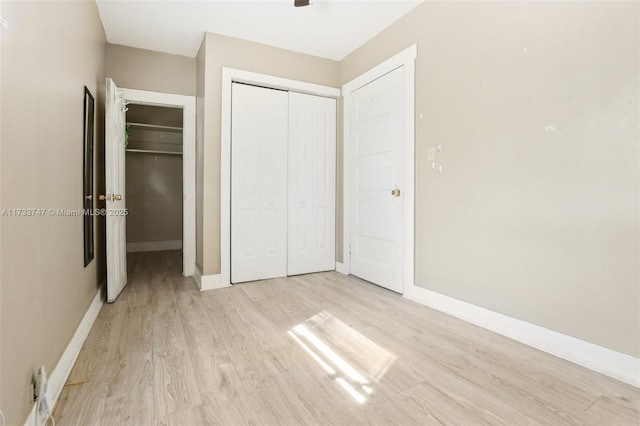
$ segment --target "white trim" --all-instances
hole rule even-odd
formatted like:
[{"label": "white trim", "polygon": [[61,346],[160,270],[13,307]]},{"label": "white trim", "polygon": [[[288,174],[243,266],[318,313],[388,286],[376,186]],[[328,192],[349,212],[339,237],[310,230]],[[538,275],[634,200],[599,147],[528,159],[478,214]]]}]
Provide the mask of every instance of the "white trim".
[{"label": "white trim", "polygon": [[640,388],[640,359],[614,350],[567,335],[468,303],[415,285],[410,291],[405,293],[404,297],[461,319],[535,348],[634,386]]},{"label": "white trim", "polygon": [[207,275],[201,276],[200,290],[203,291],[218,289],[229,287],[232,286],[229,284],[223,284],[221,281],[221,274],[214,274],[212,275]]},{"label": "white trim", "polygon": [[413,64],[417,57],[417,44],[414,44],[388,59],[343,85],[342,90],[342,94],[343,96],[356,90],[384,75],[402,66],[414,65]]},{"label": "white trim", "polygon": [[415,61],[417,57],[417,44],[413,44],[406,49],[345,84],[342,88],[342,94],[344,98],[343,111],[344,118],[343,127],[343,251],[344,274],[350,274],[351,268],[350,246],[351,242],[351,183],[350,175],[352,168],[350,121],[351,98],[354,91],[396,69],[402,67],[404,72],[404,104],[403,152],[404,158],[403,194],[403,293],[409,291],[414,285],[414,224],[415,204],[414,200],[415,182],[415,127],[414,123],[415,115]]},{"label": "white trim", "polygon": [[[102,282],[92,302],[76,330],[71,340],[67,346],[56,366],[49,376],[47,388],[47,398],[52,412],[76,361],[84,343],[104,303],[103,296],[103,290],[106,286],[106,282]],[[25,426],[42,426],[36,424],[36,404],[34,403],[31,411],[25,423]]]},{"label": "white trim", "polygon": [[344,263],[338,262],[336,262],[335,271],[344,275],[348,275],[348,272],[346,268]]},{"label": "white trim", "polygon": [[223,284],[221,281],[221,274],[207,275],[203,275],[198,265],[195,265],[194,277],[200,291],[205,291],[224,288],[232,286],[229,284]]},{"label": "white trim", "polygon": [[202,273],[198,265],[194,265],[194,272],[193,277],[195,280],[196,284],[201,291],[202,289]]},{"label": "white trim", "polygon": [[182,240],[169,240],[165,241],[136,242],[127,243],[127,252],[146,252],[157,251],[174,250],[178,250],[182,249]]},{"label": "white trim", "polygon": [[340,95],[340,89],[301,81],[282,78],[270,75],[257,73],[233,68],[223,67],[223,83],[230,84],[232,81],[245,83],[272,88],[293,91],[331,98],[338,98]]},{"label": "white trim", "polygon": [[243,82],[268,87],[288,90],[320,96],[335,98],[340,97],[340,90],[335,88],[262,74],[231,68],[223,67],[222,72],[221,117],[221,175],[220,226],[221,232],[220,241],[221,270],[219,284],[224,287],[230,285],[230,274],[231,216],[230,200],[231,194],[231,88],[232,82]]},{"label": "white trim", "polygon": [[183,276],[190,276],[194,275],[194,269],[196,253],[196,203],[195,199],[196,193],[196,160],[195,156],[196,142],[196,100],[194,96],[179,95],[122,88],[124,97],[128,102],[137,104],[176,107],[181,107],[183,111],[183,218]]}]

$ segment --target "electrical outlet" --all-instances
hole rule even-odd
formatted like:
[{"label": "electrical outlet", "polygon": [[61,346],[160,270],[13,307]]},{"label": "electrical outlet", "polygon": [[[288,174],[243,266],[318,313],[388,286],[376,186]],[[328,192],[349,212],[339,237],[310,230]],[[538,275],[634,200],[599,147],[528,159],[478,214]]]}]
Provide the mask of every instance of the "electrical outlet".
[{"label": "electrical outlet", "polygon": [[34,400],[37,404],[36,408],[41,419],[42,418],[45,418],[50,414],[51,410],[48,399],[47,394],[47,390],[48,380],[46,372],[44,366],[41,366],[38,371],[35,377],[34,384]]},{"label": "electrical outlet", "polygon": [[41,396],[46,394],[47,388],[47,377],[46,372],[44,366],[40,366],[36,374],[34,382],[34,401],[38,399]]}]

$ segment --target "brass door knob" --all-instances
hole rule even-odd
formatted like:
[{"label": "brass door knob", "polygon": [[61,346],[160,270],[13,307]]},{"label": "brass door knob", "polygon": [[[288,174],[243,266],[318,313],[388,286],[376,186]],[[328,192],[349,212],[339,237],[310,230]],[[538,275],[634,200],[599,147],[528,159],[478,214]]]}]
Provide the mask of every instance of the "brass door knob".
[{"label": "brass door knob", "polygon": [[104,195],[99,195],[99,200],[103,201],[107,199],[108,198]]},{"label": "brass door knob", "polygon": [[92,195],[85,195],[85,200],[92,201],[90,200],[94,200],[93,199]]},{"label": "brass door knob", "polygon": [[399,189],[395,189],[391,191],[391,194],[395,197],[399,197],[401,192],[400,191]]},{"label": "brass door knob", "polygon": [[118,194],[119,195],[114,195],[113,198],[115,201],[119,201],[122,200],[122,195]]}]

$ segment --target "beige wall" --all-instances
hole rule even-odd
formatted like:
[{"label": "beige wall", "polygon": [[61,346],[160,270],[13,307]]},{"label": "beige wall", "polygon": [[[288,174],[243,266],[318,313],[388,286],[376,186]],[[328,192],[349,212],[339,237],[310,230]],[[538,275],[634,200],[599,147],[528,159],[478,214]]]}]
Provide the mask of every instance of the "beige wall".
[{"label": "beige wall", "polygon": [[[8,21],[8,30],[2,30],[2,65],[0,91],[2,130],[1,196],[3,208],[82,208],[83,97],[85,84],[96,98],[96,137],[94,153],[103,153],[102,129],[104,80],[106,48],[105,37],[95,2],[2,2],[2,16]],[[96,229],[96,257],[87,268],[83,268],[82,217],[2,217],[1,267],[2,296],[0,300],[2,317],[1,368],[2,372],[0,405],[7,418],[7,425],[23,424],[30,409],[30,385],[34,371],[42,363],[50,373],[54,368],[94,297],[104,276],[103,228]],[[94,198],[103,186],[103,182],[96,181]],[[96,168],[95,177],[101,176],[102,171]],[[96,158],[96,165],[103,162],[103,158]]]},{"label": "beige wall", "polygon": [[196,92],[195,74],[196,60],[188,57],[117,45],[107,44],[107,56],[106,75],[114,80],[119,87],[167,93],[195,96]]},{"label": "beige wall", "polygon": [[339,70],[337,62],[251,42],[209,33],[206,38],[205,77],[204,81],[203,140],[201,153],[203,157],[202,175],[198,175],[198,186],[203,188],[201,208],[203,212],[202,227],[203,232],[202,252],[203,274],[220,274],[220,136],[222,67],[229,67],[286,78],[335,87],[339,86]]},{"label": "beige wall", "polygon": [[[416,120],[416,281],[417,285],[635,356],[640,355],[640,328],[639,119],[639,3],[599,2],[430,2],[423,4],[341,62],[343,83],[417,41],[416,113],[424,113],[424,121]],[[442,176],[431,171],[426,161],[426,146],[440,144],[444,148],[438,160],[445,167]]]}]

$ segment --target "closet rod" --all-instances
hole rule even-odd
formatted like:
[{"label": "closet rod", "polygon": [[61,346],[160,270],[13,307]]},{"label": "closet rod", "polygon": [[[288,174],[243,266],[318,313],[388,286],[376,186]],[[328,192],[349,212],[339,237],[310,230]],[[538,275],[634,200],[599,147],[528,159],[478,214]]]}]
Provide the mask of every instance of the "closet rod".
[{"label": "closet rod", "polygon": [[151,154],[160,154],[173,155],[177,155],[181,156],[183,152],[167,151],[154,150],[134,149],[125,149],[126,152],[140,153]]}]

